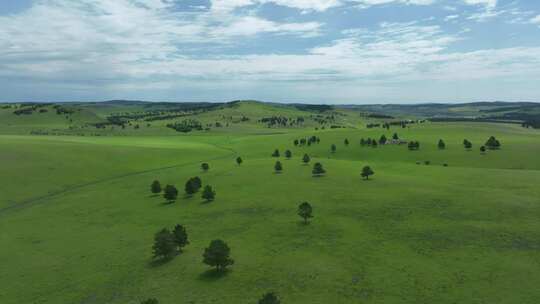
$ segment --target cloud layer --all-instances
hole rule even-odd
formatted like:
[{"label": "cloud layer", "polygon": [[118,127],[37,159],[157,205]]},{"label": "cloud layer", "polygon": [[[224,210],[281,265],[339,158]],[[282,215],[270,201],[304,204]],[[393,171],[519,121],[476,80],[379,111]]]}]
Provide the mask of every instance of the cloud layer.
[{"label": "cloud layer", "polygon": [[[415,19],[405,22],[388,20],[338,29],[332,23],[336,20],[319,17],[336,9],[349,19],[378,5],[400,5],[408,8],[439,5],[438,0],[214,0],[208,5],[180,7],[177,0],[40,0],[23,12],[0,16],[0,78],[7,98],[26,99],[102,99],[111,97],[171,100],[224,100],[230,98],[259,98],[315,102],[342,102],[412,101],[419,98],[429,98],[425,94],[431,90],[420,83],[433,82],[433,99],[474,98],[494,98],[496,90],[490,90],[490,83],[495,87],[513,86],[523,92],[502,96],[513,99],[539,97],[528,84],[540,80],[540,43],[479,48],[459,47],[470,40],[468,26],[455,24],[453,30],[443,25],[444,21],[456,23],[461,20],[482,21],[475,14],[510,14],[511,9],[499,10],[497,0],[465,0],[459,4],[469,10],[445,15],[438,22],[436,18]],[[284,18],[273,18],[262,11],[280,7],[295,10]],[[526,24],[540,24],[539,18],[514,8],[527,18]],[[438,88],[446,83],[450,88],[444,94]],[[326,87],[331,89],[318,94],[312,91]],[[464,93],[455,94],[456,87],[467,89]],[[405,94],[400,98],[397,94],[398,90]],[[413,93],[416,89],[425,91]]]}]

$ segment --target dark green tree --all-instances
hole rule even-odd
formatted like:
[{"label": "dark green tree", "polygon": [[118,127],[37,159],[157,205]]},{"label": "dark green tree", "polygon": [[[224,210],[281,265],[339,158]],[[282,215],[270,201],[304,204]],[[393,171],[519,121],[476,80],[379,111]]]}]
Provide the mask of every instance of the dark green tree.
[{"label": "dark green tree", "polygon": [[188,236],[185,228],[181,225],[177,224],[174,229],[172,233],[174,242],[181,252],[182,248],[189,244]]},{"label": "dark green tree", "polygon": [[350,140],[346,139],[345,138],[344,143],[347,147],[349,145],[349,141]]},{"label": "dark green tree", "polygon": [[465,148],[465,149],[470,150],[472,147],[472,143],[466,139],[464,139],[463,144]]},{"label": "dark green tree", "polygon": [[203,257],[203,263],[204,263],[212,267],[216,267],[216,271],[221,271],[226,269],[226,267],[234,264],[234,260],[230,259],[230,249],[227,244],[223,241],[218,239],[219,240],[214,240],[210,243],[209,247],[204,250]]},{"label": "dark green tree", "polygon": [[258,304],[280,304],[280,301],[278,297],[275,293],[271,292],[264,294],[262,298],[258,301]]},{"label": "dark green tree", "polygon": [[493,136],[492,136],[486,141],[485,146],[486,147],[491,150],[499,149],[501,145],[499,141]]},{"label": "dark green tree", "polygon": [[326,172],[323,167],[321,163],[317,162],[318,163],[315,163],[313,168],[312,170],[312,174],[315,176],[320,176],[326,173]]},{"label": "dark green tree", "polygon": [[396,133],[394,133],[392,139],[394,140],[398,140],[399,138],[398,134]]},{"label": "dark green tree", "polygon": [[383,145],[386,144],[387,140],[386,136],[384,134],[380,137],[379,142],[379,144]]},{"label": "dark green tree", "polygon": [[306,223],[307,225],[308,219],[313,217],[312,212],[313,210],[311,205],[307,202],[302,202],[298,207],[297,214],[304,219],[304,223]]},{"label": "dark green tree", "polygon": [[444,142],[441,138],[438,143],[438,148],[442,150],[442,149],[446,149],[444,148],[446,147]]},{"label": "dark green tree", "polygon": [[241,157],[237,157],[236,159],[236,163],[239,165],[241,165],[243,161]]},{"label": "dark green tree", "polygon": [[164,189],[164,193],[163,195],[166,200],[170,203],[174,202],[177,198],[178,194],[178,190],[172,185],[166,185]]},{"label": "dark green tree", "polygon": [[297,139],[295,139],[293,143],[294,143],[295,146],[298,146],[299,144],[299,140]]},{"label": "dark green tree", "polygon": [[274,149],[276,150],[272,153],[272,157],[280,157],[280,153],[278,149]]},{"label": "dark green tree", "polygon": [[480,149],[480,151],[483,155],[486,151],[486,147],[485,146],[481,146]]},{"label": "dark green tree", "polygon": [[335,144],[332,144],[331,147],[331,152],[334,153],[335,153],[337,148]]},{"label": "dark green tree", "polygon": [[365,146],[366,144],[366,140],[363,138],[361,138],[360,143],[361,146]]},{"label": "dark green tree", "polygon": [[171,233],[168,229],[164,228],[155,234],[154,239],[153,252],[154,258],[169,258],[173,256],[176,251],[176,245],[174,241],[173,235]]},{"label": "dark green tree", "polygon": [[161,193],[162,190],[160,182],[156,180],[155,179],[151,185],[151,191],[153,194],[157,194]]},{"label": "dark green tree", "polygon": [[408,144],[408,149],[412,151],[414,150],[418,150],[420,146],[420,143],[417,141],[410,141]]},{"label": "dark green tree", "polygon": [[368,166],[364,166],[362,170],[361,175],[364,179],[368,180],[370,176],[375,174],[373,170]]},{"label": "dark green tree", "polygon": [[303,158],[302,160],[304,164],[308,164],[310,162],[310,158],[308,154],[304,154]]},{"label": "dark green tree", "polygon": [[276,173],[281,173],[281,172],[283,169],[282,165],[280,161],[277,161],[275,164],[274,168]]},{"label": "dark green tree", "polygon": [[207,202],[215,200],[214,199],[216,194],[215,192],[210,185],[206,185],[202,193],[202,198],[206,200]]},{"label": "dark green tree", "polygon": [[155,298],[150,298],[145,300],[144,300],[139,303],[141,304],[159,304],[159,301]]},{"label": "dark green tree", "polygon": [[188,195],[192,195],[197,192],[198,192],[202,185],[202,182],[200,178],[198,177],[193,177],[188,180],[185,185],[185,193]]},{"label": "dark green tree", "polygon": [[288,160],[289,159],[292,157],[292,152],[290,150],[286,150],[285,152],[285,156]]},{"label": "dark green tree", "polygon": [[372,148],[377,148],[378,145],[376,140],[372,140],[371,145]]},{"label": "dark green tree", "polygon": [[209,170],[209,164],[207,163],[202,163],[201,165],[201,169],[206,172],[207,171]]}]

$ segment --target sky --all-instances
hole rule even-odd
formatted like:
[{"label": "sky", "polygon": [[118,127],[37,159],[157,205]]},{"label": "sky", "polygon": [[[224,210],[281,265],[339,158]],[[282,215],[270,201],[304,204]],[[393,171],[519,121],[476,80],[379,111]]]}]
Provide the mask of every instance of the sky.
[{"label": "sky", "polygon": [[116,99],[163,101],[224,101],[247,99],[282,102],[345,104],[495,101],[540,101],[540,1],[534,0],[113,0],[0,0],[0,101],[94,101]]}]

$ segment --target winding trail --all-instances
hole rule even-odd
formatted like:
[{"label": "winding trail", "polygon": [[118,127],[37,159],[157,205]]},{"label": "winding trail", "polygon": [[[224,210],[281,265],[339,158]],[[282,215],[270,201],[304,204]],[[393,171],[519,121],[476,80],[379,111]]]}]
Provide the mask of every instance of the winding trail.
[{"label": "winding trail", "polygon": [[132,172],[96,180],[70,186],[61,190],[52,191],[45,195],[39,196],[16,202],[6,207],[0,208],[0,217],[11,212],[22,210],[33,206],[47,202],[50,199],[61,195],[88,187],[129,177],[166,170],[185,167],[196,164],[229,158],[237,155],[237,151],[231,148],[214,144],[210,144],[219,149],[230,151],[230,153],[225,155],[213,158],[168,166]]}]

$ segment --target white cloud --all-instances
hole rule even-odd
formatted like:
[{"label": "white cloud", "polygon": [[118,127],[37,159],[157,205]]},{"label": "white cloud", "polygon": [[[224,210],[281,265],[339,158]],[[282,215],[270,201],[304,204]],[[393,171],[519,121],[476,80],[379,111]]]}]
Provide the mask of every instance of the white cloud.
[{"label": "white cloud", "polygon": [[531,23],[540,25],[540,15],[537,15],[537,16],[531,19],[530,21]]},{"label": "white cloud", "polygon": [[469,5],[481,5],[485,6],[489,8],[495,8],[497,5],[497,0],[464,0],[465,3]]}]

